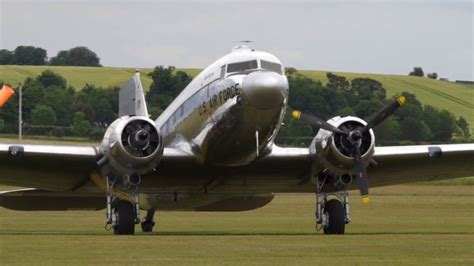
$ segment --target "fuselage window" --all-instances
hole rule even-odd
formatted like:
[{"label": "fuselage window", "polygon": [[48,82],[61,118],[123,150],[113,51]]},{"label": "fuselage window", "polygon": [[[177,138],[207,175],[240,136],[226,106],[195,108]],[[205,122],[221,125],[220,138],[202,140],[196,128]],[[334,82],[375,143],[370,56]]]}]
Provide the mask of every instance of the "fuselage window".
[{"label": "fuselage window", "polygon": [[253,61],[247,61],[238,63],[228,64],[227,69],[227,73],[237,72],[241,72],[258,68],[258,65],[256,60],[251,60]]},{"label": "fuselage window", "polygon": [[277,74],[282,74],[282,68],[280,64],[263,60],[261,60],[261,68],[264,69],[274,72],[279,73]]}]

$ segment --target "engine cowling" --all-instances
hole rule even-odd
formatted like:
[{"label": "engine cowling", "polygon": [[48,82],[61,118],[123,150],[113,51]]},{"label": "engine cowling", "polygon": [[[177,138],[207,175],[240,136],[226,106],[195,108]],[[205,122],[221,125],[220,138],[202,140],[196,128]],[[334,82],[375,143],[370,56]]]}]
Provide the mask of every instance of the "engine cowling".
[{"label": "engine cowling", "polygon": [[131,176],[142,175],[155,169],[159,162],[163,154],[163,145],[162,138],[153,121],[145,117],[137,116],[124,116],[117,119],[108,127],[101,145],[101,150],[105,157],[100,161],[104,161],[113,173],[120,176]]},{"label": "engine cowling", "polygon": [[[332,175],[341,175],[349,173],[354,173],[354,169],[355,163],[354,156],[351,151],[352,149],[352,143],[350,143],[347,137],[339,133],[331,132],[327,130],[321,129],[318,132],[311,145],[312,152],[316,155],[318,159],[324,167],[322,170],[327,169]],[[375,137],[372,129],[371,129],[364,133],[363,133],[359,143],[358,143],[361,155],[361,159],[366,167],[368,165],[374,153]],[[328,120],[327,122],[335,127],[345,131],[351,131],[358,128],[363,128],[367,123],[363,120],[357,117],[349,116],[343,117],[337,116]]]}]

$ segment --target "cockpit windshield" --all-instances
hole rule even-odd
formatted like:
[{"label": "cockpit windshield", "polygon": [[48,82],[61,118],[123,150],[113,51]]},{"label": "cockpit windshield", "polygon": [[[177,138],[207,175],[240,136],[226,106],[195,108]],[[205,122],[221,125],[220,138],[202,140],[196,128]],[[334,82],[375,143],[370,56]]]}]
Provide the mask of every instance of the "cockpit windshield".
[{"label": "cockpit windshield", "polygon": [[263,60],[261,60],[261,68],[264,69],[274,72],[279,73],[277,74],[282,74],[282,68],[280,64]]},{"label": "cockpit windshield", "polygon": [[251,60],[253,61],[248,61],[230,64],[228,64],[227,69],[227,73],[238,72],[246,71],[248,70],[257,69],[258,67],[257,60]]}]

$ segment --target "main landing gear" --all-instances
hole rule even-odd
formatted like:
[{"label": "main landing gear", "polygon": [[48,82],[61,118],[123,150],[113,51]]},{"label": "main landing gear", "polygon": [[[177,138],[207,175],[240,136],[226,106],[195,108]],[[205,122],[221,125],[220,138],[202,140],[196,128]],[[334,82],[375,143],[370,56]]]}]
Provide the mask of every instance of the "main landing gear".
[{"label": "main landing gear", "polygon": [[349,202],[347,188],[351,181],[345,183],[345,185],[339,187],[340,191],[331,192],[327,192],[332,190],[329,184],[327,175],[317,179],[316,188],[316,227],[318,230],[323,229],[324,234],[344,234],[345,230],[345,225],[351,222],[349,207]]},{"label": "main landing gear", "polygon": [[131,187],[129,193],[125,193],[114,188],[115,182],[111,181],[107,177],[107,210],[106,229],[113,229],[114,234],[119,235],[133,235],[135,232],[135,225],[140,223],[142,228],[142,232],[152,232],[155,223],[153,220],[155,210],[148,210],[145,218],[140,222],[140,212],[138,196],[138,185]]},{"label": "main landing gear", "polygon": [[321,228],[322,227],[324,234],[344,234],[345,230],[345,225],[351,222],[349,208],[349,203],[347,190],[342,192],[326,193],[319,192],[316,196],[316,219],[317,227]]}]

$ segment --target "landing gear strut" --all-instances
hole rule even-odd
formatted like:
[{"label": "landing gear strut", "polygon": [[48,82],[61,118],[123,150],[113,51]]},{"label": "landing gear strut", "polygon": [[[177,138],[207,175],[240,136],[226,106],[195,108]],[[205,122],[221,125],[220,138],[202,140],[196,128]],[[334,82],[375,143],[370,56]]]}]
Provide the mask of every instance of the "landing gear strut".
[{"label": "landing gear strut", "polygon": [[152,232],[155,224],[153,218],[155,211],[154,209],[149,209],[151,210],[148,210],[145,218],[141,221],[142,232]]},{"label": "landing gear strut", "polygon": [[111,181],[107,176],[106,180],[107,190],[107,213],[106,226],[110,224],[116,235],[133,235],[135,231],[135,224],[140,223],[138,195],[138,188],[136,185],[132,190],[131,188],[131,193],[125,193],[114,190],[115,180]]},{"label": "landing gear strut", "polygon": [[326,177],[322,179],[317,179],[316,190],[316,225],[320,230],[322,228],[325,234],[344,234],[345,230],[345,225],[351,222],[349,207],[348,191],[324,192],[323,188],[326,182]]}]

